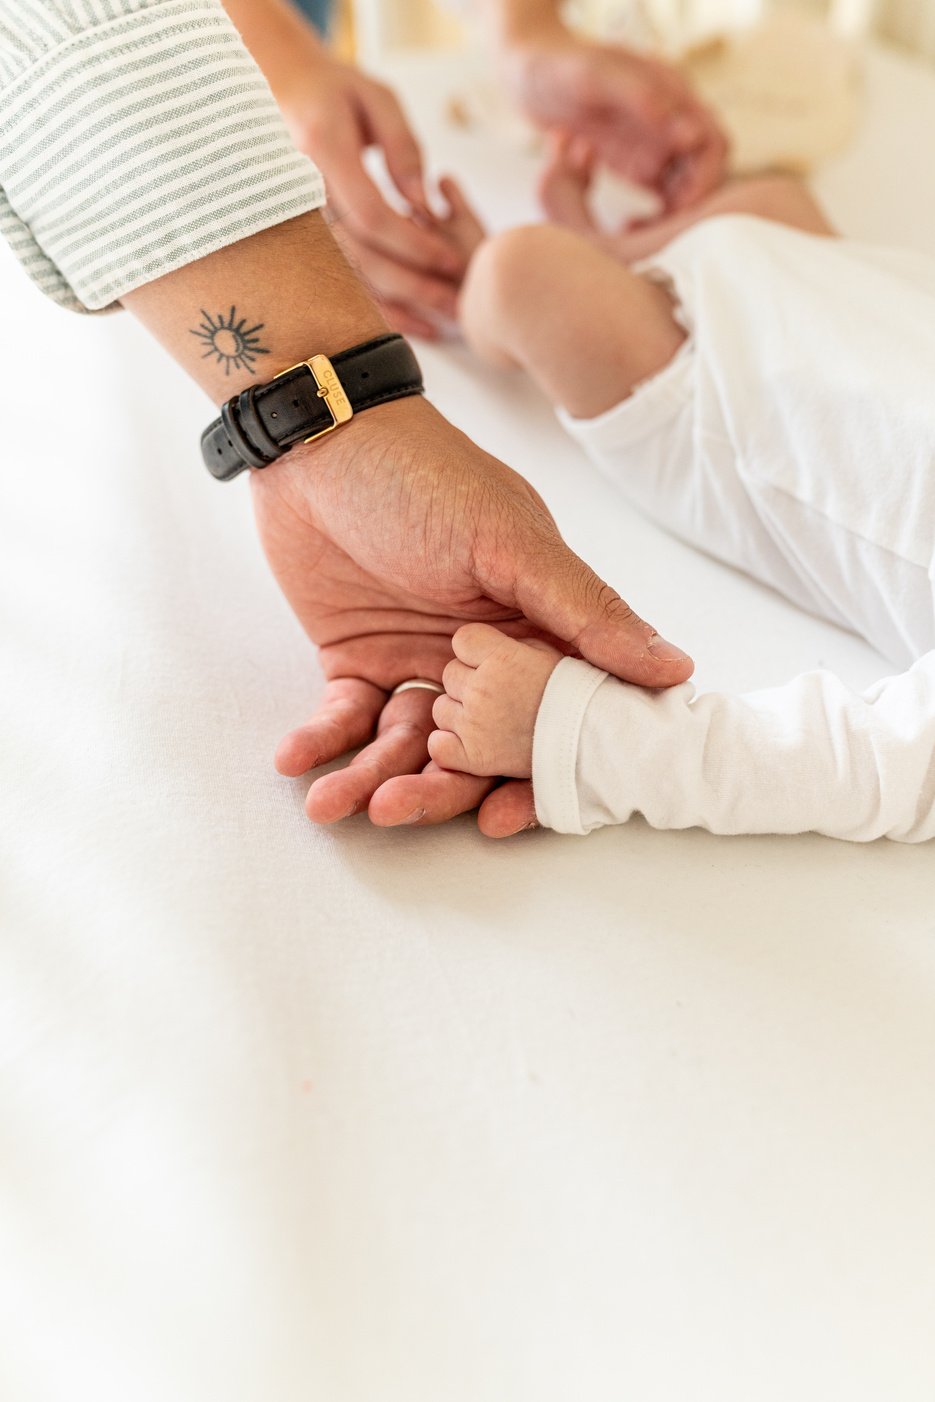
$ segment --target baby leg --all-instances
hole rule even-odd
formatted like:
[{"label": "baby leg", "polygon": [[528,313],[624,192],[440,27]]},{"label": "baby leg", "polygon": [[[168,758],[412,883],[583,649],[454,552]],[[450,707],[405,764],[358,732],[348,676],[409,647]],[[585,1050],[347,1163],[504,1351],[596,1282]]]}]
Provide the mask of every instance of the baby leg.
[{"label": "baby leg", "polygon": [[674,358],[685,339],[666,292],[576,234],[550,225],[511,230],[485,242],[472,260],[459,304],[466,339],[481,356],[495,364],[523,366],[551,401],[578,418],[593,418],[624,400],[636,386],[659,372]]},{"label": "baby leg", "polygon": [[696,207],[616,234],[603,236],[603,245],[627,263],[634,262],[650,257],[691,227],[705,220],[731,214],[747,214],[822,237],[836,237],[836,231],[804,183],[793,177],[781,175],[767,175],[729,182]]}]

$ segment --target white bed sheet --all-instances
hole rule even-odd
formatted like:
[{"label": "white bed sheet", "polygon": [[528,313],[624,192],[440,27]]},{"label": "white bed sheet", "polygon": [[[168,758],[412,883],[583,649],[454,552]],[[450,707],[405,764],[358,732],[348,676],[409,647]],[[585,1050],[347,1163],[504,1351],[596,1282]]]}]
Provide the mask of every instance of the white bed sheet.
[{"label": "white bed sheet", "polygon": [[[333,831],[312,828],[301,812],[307,782],[278,779],[270,763],[278,735],[308,712],[320,685],[313,656],[265,572],[242,486],[220,489],[200,470],[193,445],[209,406],[124,317],[81,322],[48,305],[1,259],[3,418],[0,524],[0,1394],[5,1402],[307,1402],[707,1402],[930,1400],[935,1389],[935,912],[935,852],[929,848],[653,833],[639,822],[580,841],[542,833],[499,846],[483,841],[468,818],[440,831],[375,832],[362,818]],[[665,632],[696,652],[702,685],[768,685],[819,662],[865,683],[881,670],[870,651],[642,523],[587,466],[528,387],[491,376],[453,349],[422,352],[435,402],[542,489],[570,540]],[[881,51],[869,69],[870,120],[859,147],[818,182],[847,231],[935,250],[935,79]],[[495,223],[528,216],[524,162],[438,124],[444,82],[436,61],[398,61],[395,72],[436,155],[459,168]]]}]

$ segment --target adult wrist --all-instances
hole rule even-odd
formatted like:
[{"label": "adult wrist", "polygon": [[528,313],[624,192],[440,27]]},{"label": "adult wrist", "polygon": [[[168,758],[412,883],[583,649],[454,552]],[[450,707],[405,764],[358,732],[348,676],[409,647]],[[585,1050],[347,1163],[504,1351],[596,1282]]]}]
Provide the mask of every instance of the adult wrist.
[{"label": "adult wrist", "polygon": [[386,499],[387,479],[405,472],[413,462],[418,461],[437,430],[439,413],[422,395],[392,401],[358,416],[342,430],[309,445],[300,444],[267,469],[249,474],[251,492],[255,500],[271,495],[292,497],[313,508],[316,502],[327,503],[332,510],[338,503],[348,503],[356,516],[366,515]]},{"label": "adult wrist", "polygon": [[274,74],[266,74],[293,138],[301,134],[301,127],[307,122],[310,106],[320,101],[333,91],[336,85],[335,75],[348,66],[333,55],[309,29],[306,34],[297,36],[289,51],[279,53]]},{"label": "adult wrist", "polygon": [[287,101],[290,95],[305,82],[306,86],[310,69],[330,61],[330,54],[310,23],[301,16],[289,0],[224,0],[225,6],[252,55],[262,70],[280,105]]},{"label": "adult wrist", "polygon": [[550,107],[557,80],[564,89],[570,81],[577,87],[582,87],[581,72],[590,45],[556,17],[545,24],[531,27],[520,25],[509,30],[501,39],[497,53],[502,77],[524,110],[536,120],[539,107]]},{"label": "adult wrist", "polygon": [[502,0],[492,5],[492,28],[495,41],[503,50],[512,51],[571,38],[571,32],[561,18],[557,5],[541,3],[537,0]]},{"label": "adult wrist", "polygon": [[345,348],[330,356],[317,352],[284,369],[264,383],[250,385],[224,401],[220,416],[202,433],[201,446],[204,465],[214,478],[227,482],[249,468],[264,471],[299,445],[308,445],[347,428],[358,415],[399,399],[423,395],[424,389],[421,368],[409,342],[396,332],[390,332]]}]

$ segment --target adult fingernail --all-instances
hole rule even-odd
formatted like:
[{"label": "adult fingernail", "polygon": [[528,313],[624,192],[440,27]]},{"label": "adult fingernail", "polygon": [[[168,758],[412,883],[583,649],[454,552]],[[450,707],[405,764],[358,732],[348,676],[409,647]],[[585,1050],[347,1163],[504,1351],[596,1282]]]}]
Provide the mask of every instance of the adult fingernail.
[{"label": "adult fingernail", "polygon": [[648,643],[648,650],[651,656],[660,661],[669,662],[680,662],[690,660],[689,655],[679,648],[658,634],[654,634]]},{"label": "adult fingernail", "polygon": [[403,825],[415,824],[421,821],[425,814],[425,808],[416,808],[409,813],[402,821]]}]

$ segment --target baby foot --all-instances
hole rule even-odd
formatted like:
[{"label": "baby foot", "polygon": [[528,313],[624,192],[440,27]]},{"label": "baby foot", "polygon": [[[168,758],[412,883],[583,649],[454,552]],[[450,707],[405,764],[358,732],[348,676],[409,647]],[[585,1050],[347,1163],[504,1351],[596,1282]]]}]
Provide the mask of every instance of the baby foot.
[{"label": "baby foot", "polygon": [[429,736],[428,747],[432,759],[440,767],[480,776],[531,778],[533,730],[538,711],[549,677],[562,656],[556,649],[540,641],[520,642],[485,624],[471,624],[461,627],[452,638],[455,657],[442,674],[446,692],[434,702],[433,717],[438,729]]}]

